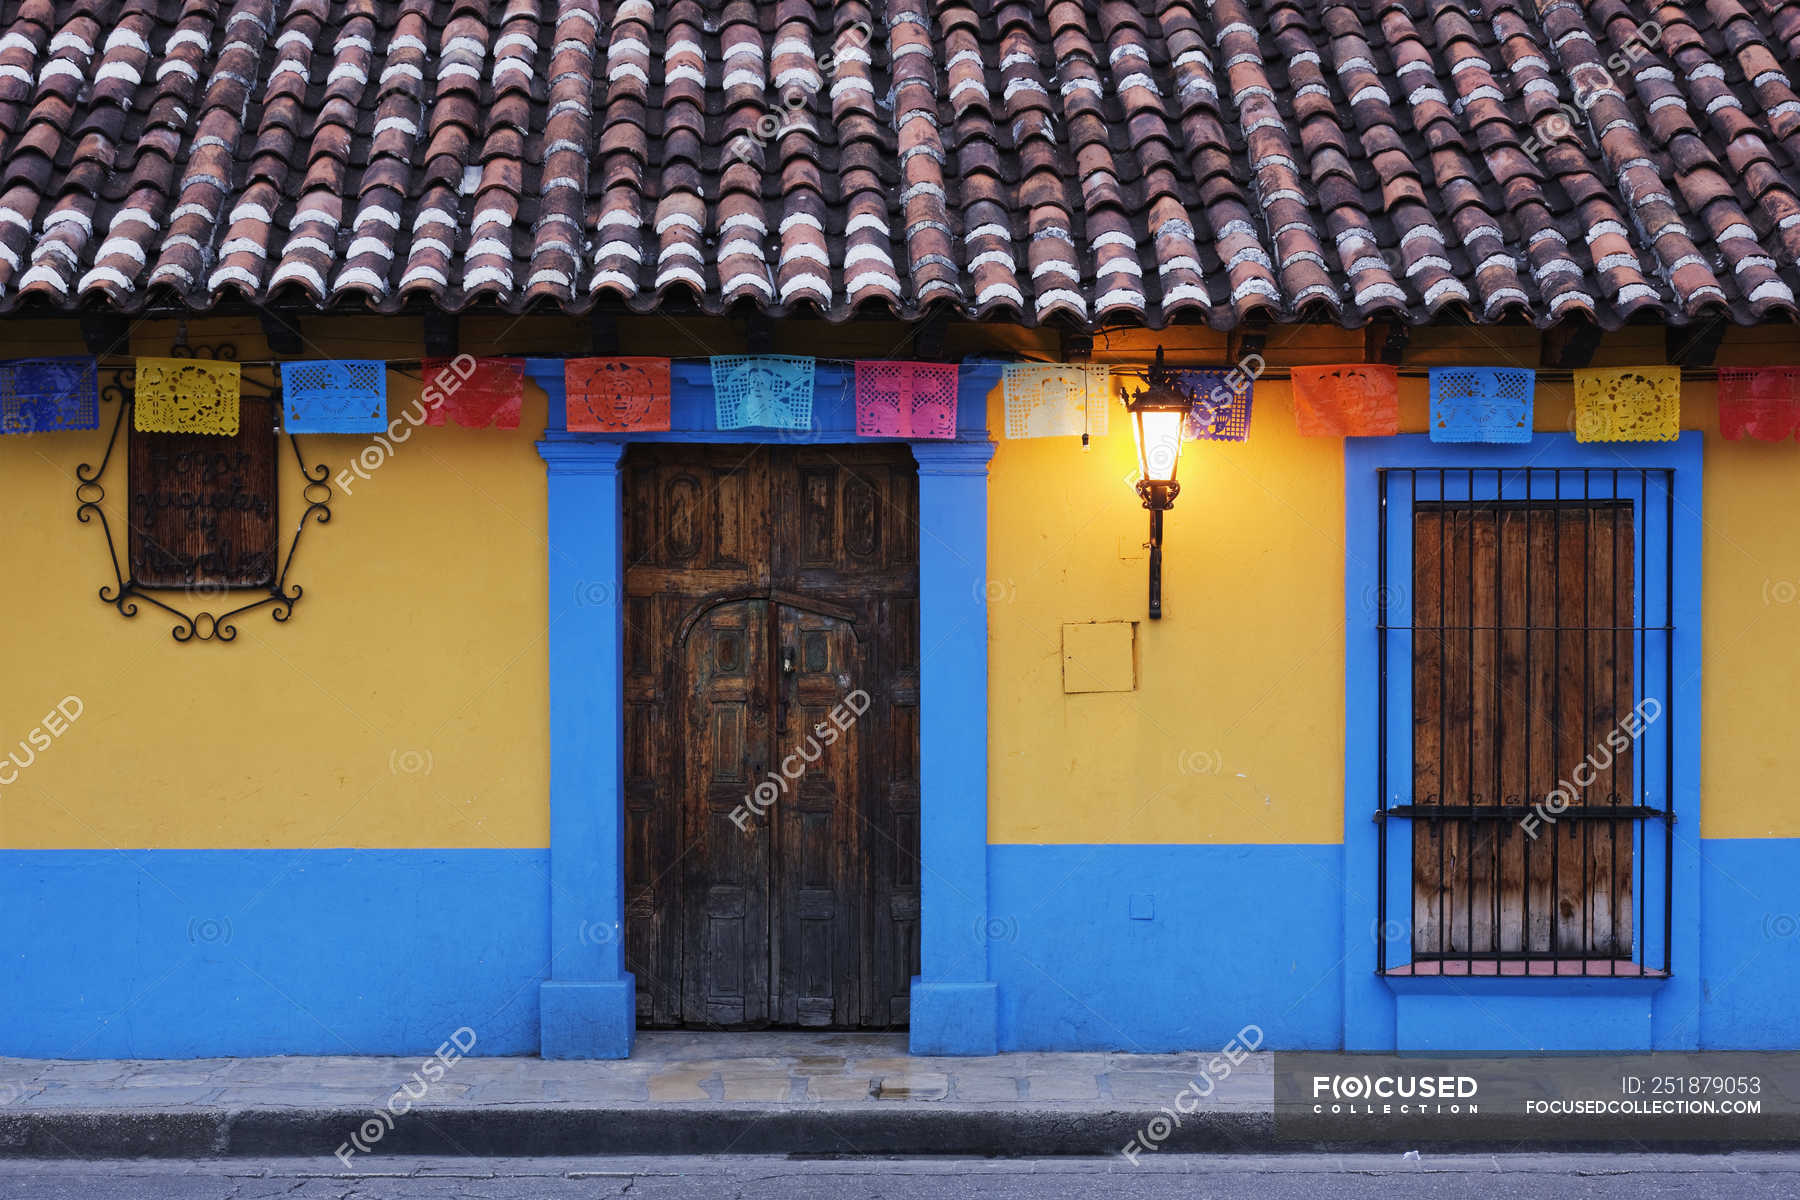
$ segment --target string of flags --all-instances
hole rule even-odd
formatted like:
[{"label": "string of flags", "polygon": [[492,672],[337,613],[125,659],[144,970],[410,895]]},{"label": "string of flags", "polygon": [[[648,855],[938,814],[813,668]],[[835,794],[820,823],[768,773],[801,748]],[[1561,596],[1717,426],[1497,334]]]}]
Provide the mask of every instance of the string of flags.
[{"label": "string of flags", "polygon": [[[815,426],[815,398],[832,399],[837,379],[854,402],[855,432],[864,438],[954,439],[960,401],[980,404],[994,385],[1001,387],[1005,438],[1105,436],[1119,394],[1114,369],[1102,364],[970,360],[957,364],[862,359],[821,372],[818,360],[807,356],[739,355],[689,361],[642,356],[565,359],[565,429],[578,432],[619,433],[670,431],[676,399],[710,389],[715,429],[805,431]],[[241,363],[195,357],[136,358],[133,425],[140,432],[233,435],[240,429]],[[1437,442],[1519,444],[1532,438],[1536,372],[1519,368],[1449,366],[1429,368],[1429,437]],[[388,364],[381,360],[309,360],[279,363],[282,426],[293,434],[374,434],[389,427]],[[1679,435],[1681,371],[1672,365],[1574,370],[1574,433],[1580,442],[1670,441]],[[1293,367],[1288,371],[1297,429],[1305,437],[1391,437],[1400,431],[1398,370],[1392,365],[1357,363]],[[98,429],[98,367],[93,357],[61,356],[0,361],[0,434],[21,434]],[[423,361],[423,423],[478,429],[517,429],[523,416],[525,359],[464,356]],[[1720,433],[1725,440],[1779,441],[1800,434],[1800,367],[1720,368],[1717,378]],[[1250,435],[1256,377],[1241,370],[1192,368],[1167,371],[1167,382],[1190,403],[1185,435],[1192,440],[1244,442]]]}]

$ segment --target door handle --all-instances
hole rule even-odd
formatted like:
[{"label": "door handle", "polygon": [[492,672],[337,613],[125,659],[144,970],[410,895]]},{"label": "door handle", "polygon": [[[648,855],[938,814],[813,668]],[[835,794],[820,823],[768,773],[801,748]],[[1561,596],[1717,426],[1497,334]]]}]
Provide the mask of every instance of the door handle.
[{"label": "door handle", "polygon": [[781,654],[781,672],[785,675],[793,675],[796,669],[795,654],[791,647],[783,647]]}]

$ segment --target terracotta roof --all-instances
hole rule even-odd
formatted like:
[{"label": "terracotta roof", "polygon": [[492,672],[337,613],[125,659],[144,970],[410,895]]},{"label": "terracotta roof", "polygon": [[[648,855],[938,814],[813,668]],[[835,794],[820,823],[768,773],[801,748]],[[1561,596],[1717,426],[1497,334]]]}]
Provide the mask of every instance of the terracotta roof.
[{"label": "terracotta roof", "polygon": [[399,308],[420,299],[455,311],[477,301],[516,311],[537,300],[579,312],[610,296],[639,311],[665,306],[917,314],[940,302],[977,316],[1087,324],[1292,318],[1425,320],[1453,307],[1486,321],[1522,314],[1542,325],[1581,312],[1609,327],[1644,311],[1679,322],[1726,310],[1739,322],[1792,314],[1800,236],[1800,0],[1629,5],[1622,0],[1369,0],[1361,5],[1271,0],[890,0],[874,9],[859,0],[470,2],[462,0],[125,0],[113,3],[24,0],[0,12],[0,306],[209,305],[228,297]]}]

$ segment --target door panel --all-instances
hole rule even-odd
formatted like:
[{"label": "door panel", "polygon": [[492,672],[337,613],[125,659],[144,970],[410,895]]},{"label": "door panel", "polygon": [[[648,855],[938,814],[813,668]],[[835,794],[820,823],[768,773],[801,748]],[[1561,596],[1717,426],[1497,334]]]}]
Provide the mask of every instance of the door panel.
[{"label": "door panel", "polygon": [[884,600],[878,609],[877,626],[888,634],[875,648],[878,656],[866,733],[873,743],[868,758],[878,766],[870,773],[864,804],[864,855],[868,864],[865,938],[870,951],[866,957],[863,1024],[873,1027],[905,1026],[908,1019],[911,979],[920,964],[920,846],[918,601],[916,594]]},{"label": "door panel", "polygon": [[857,893],[862,859],[858,780],[861,759],[855,709],[862,707],[856,680],[865,674],[853,625],[831,617],[783,607],[778,619],[781,772],[799,771],[791,791],[772,813],[777,849],[776,989],[779,1019],[783,1024],[807,1026],[856,1026],[859,1009],[858,921],[863,905]]},{"label": "door panel", "polygon": [[736,447],[634,446],[626,457],[626,655],[627,961],[638,980],[640,1025],[883,1027],[905,1025],[910,978],[918,971],[917,474],[905,447]]},{"label": "door panel", "polygon": [[767,457],[735,447],[694,452],[682,447],[634,446],[627,455],[624,512],[626,535],[624,625],[626,960],[637,981],[639,1020],[648,1027],[681,1025],[688,946],[697,944],[686,902],[692,887],[691,843],[705,789],[689,790],[684,748],[694,742],[687,657],[688,636],[719,597],[768,585]]},{"label": "door panel", "polygon": [[685,1022],[724,1025],[754,1024],[767,1020],[769,999],[767,938],[770,884],[769,836],[759,824],[732,818],[772,758],[772,729],[766,628],[770,606],[764,601],[744,601],[715,606],[689,628],[683,661],[689,719],[682,733],[683,798],[687,801],[687,849],[682,859],[684,896],[689,899],[682,990],[682,1017]]}]

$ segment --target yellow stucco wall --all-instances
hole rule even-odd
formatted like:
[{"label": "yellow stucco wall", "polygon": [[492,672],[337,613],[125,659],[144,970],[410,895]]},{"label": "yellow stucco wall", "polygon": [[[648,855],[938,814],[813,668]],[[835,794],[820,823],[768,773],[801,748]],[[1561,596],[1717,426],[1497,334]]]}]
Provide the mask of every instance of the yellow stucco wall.
[{"label": "yellow stucco wall", "polygon": [[[308,531],[292,576],[308,593],[286,627],[249,613],[235,645],[177,646],[153,609],[128,622],[94,596],[110,575],[99,530],[75,523],[74,464],[99,460],[105,433],[0,438],[0,552],[8,596],[0,633],[0,746],[21,740],[63,696],[80,696],[82,716],[0,795],[0,847],[545,846],[548,836],[544,474],[531,444],[544,423],[544,396],[532,387],[518,432],[421,429],[373,474],[334,498],[332,522]],[[992,466],[990,525],[991,680],[990,838],[993,842],[1337,842],[1342,835],[1343,487],[1339,444],[1297,436],[1285,382],[1263,382],[1249,443],[1189,447],[1180,501],[1166,522],[1165,619],[1145,621],[1145,516],[1128,486],[1134,455],[1123,415],[1085,452],[1075,440],[1001,441]],[[1703,834],[1712,837],[1800,836],[1791,699],[1800,686],[1800,524],[1787,519],[1800,469],[1800,446],[1718,442],[1711,384],[1689,385],[1683,425],[1708,432]],[[1061,626],[1090,621],[1136,621],[1136,691],[1064,694]],[[419,353],[416,325],[322,318],[306,324],[309,354],[400,358]],[[1460,331],[1416,335],[1409,362],[1535,363],[1531,331]],[[566,353],[585,344],[578,322],[465,321],[462,346],[474,352]],[[777,351],[873,356],[907,353],[893,326],[778,326]],[[629,351],[680,354],[742,351],[741,335],[723,322],[643,321],[628,333]],[[1164,340],[1176,362],[1219,363],[1227,351],[1222,335],[1171,332],[1100,339],[1096,361],[1141,362]],[[1360,333],[1275,330],[1265,353],[1275,365],[1356,357]],[[83,351],[71,322],[0,326],[0,355]],[[1055,357],[1055,338],[1021,331],[957,329],[951,353],[1013,347]],[[193,321],[191,341],[234,340],[246,359],[267,354],[255,322]],[[1781,362],[1796,351],[1773,332],[1729,342],[1720,362]],[[1660,360],[1660,330],[1609,338],[1597,364]],[[1537,428],[1568,429],[1569,385],[1540,384]],[[307,437],[308,458],[344,468],[367,439]],[[133,353],[166,353],[178,330],[168,321],[135,328]],[[1403,380],[1403,428],[1425,429],[1425,381]],[[298,481],[289,455],[282,492],[284,525],[298,512]],[[113,464],[109,502],[122,522],[124,463]],[[418,384],[392,379],[391,409],[411,404]],[[1001,428],[998,394],[990,398],[990,428]]]},{"label": "yellow stucco wall", "polygon": [[[1191,447],[1184,453],[1182,495],[1165,521],[1164,618],[1146,621],[1147,515],[1131,490],[1136,451],[1123,419],[1085,452],[1074,438],[1001,442],[992,465],[990,514],[990,839],[995,842],[1334,842],[1341,837],[1343,602],[1342,474],[1338,443],[1299,437],[1271,387],[1259,390],[1252,439],[1242,445]],[[1064,695],[1062,624],[1089,621],[1137,621],[1138,690]],[[997,396],[989,427],[1001,427]]]},{"label": "yellow stucco wall", "polygon": [[[291,575],[306,593],[286,626],[258,610],[239,619],[235,644],[177,645],[168,634],[174,620],[145,605],[130,622],[95,597],[111,575],[101,531],[75,522],[74,466],[99,461],[107,433],[0,437],[0,562],[6,565],[5,621],[0,621],[0,746],[18,742],[66,695],[80,696],[82,714],[0,797],[0,845],[25,848],[543,846],[549,835],[545,621],[544,477],[532,443],[543,426],[544,397],[533,388],[518,432],[421,429],[347,495],[338,488],[329,523],[308,528]],[[417,340],[368,341],[368,322],[319,321],[306,328],[319,356],[417,356]],[[72,331],[14,329],[0,354],[83,352]],[[255,323],[193,322],[194,343],[231,338],[244,359],[267,355]],[[308,459],[343,469],[368,437],[302,437]],[[283,550],[300,507],[297,469],[284,439],[280,498]],[[116,455],[108,474],[108,506],[117,538],[124,528],[125,463]],[[166,353],[175,331],[154,323],[133,332],[135,353]],[[391,377],[391,412],[416,399],[418,383]]]},{"label": "yellow stucco wall", "polygon": [[[1800,444],[1720,441],[1713,404],[1688,405],[1707,437],[1704,527],[1704,620],[1701,836],[1727,838],[1800,837],[1800,728],[1800,524],[1794,517],[1800,497]],[[1799,337],[1785,348],[1786,361],[1800,360]],[[1710,402],[1711,385],[1699,389]]]}]

